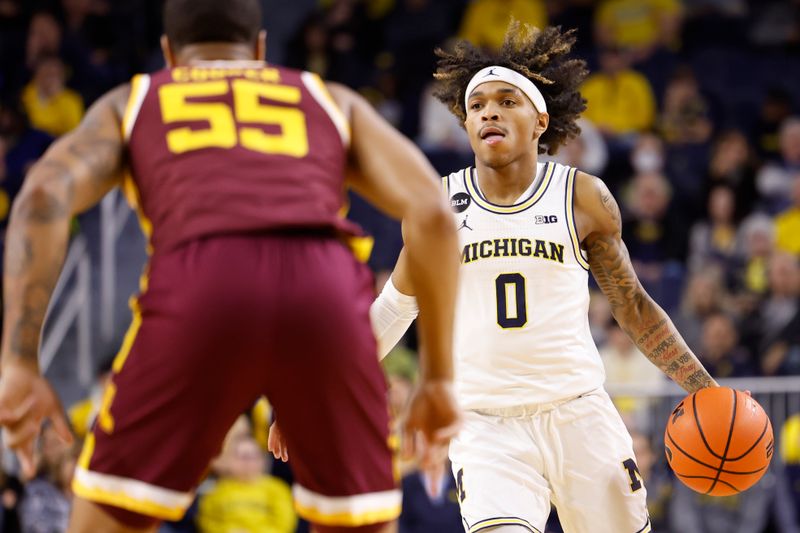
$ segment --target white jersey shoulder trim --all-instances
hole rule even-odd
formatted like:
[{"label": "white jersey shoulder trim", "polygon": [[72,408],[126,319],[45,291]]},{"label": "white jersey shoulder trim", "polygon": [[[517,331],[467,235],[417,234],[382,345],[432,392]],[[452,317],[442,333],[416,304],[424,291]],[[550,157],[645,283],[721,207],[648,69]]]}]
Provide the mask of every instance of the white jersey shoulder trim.
[{"label": "white jersey shoulder trim", "polygon": [[135,123],[150,86],[150,76],[146,74],[140,74],[133,77],[131,84],[131,89],[122,122],[122,127],[123,139],[127,142],[130,138]]},{"label": "white jersey shoulder trim", "polygon": [[351,133],[349,121],[345,115],[333,99],[321,78],[316,74],[305,71],[301,75],[302,81],[310,93],[318,103],[326,112],[331,119],[338,131],[342,140],[343,145],[347,148],[350,146]]},{"label": "white jersey shoulder trim", "polygon": [[565,211],[565,215],[567,220],[567,224],[570,234],[574,256],[576,260],[584,269],[589,270],[590,266],[588,260],[585,250],[581,246],[574,215],[574,200],[575,180],[578,168],[568,168],[568,174],[566,182]]}]

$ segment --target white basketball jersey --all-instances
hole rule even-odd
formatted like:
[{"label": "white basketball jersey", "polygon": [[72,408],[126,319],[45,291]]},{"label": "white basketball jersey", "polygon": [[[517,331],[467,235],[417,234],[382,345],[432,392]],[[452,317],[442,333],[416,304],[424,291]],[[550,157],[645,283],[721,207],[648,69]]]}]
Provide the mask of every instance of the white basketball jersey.
[{"label": "white basketball jersey", "polygon": [[578,395],[602,386],[604,379],[603,365],[590,333],[588,318],[588,262],[579,244],[573,216],[573,193],[576,169],[552,162],[537,164],[537,174],[531,186],[513,206],[501,206],[490,203],[480,192],[476,170],[472,167],[451,174],[442,180],[455,215],[462,254],[455,324],[456,389],[462,406],[467,409],[489,409],[550,402]]}]

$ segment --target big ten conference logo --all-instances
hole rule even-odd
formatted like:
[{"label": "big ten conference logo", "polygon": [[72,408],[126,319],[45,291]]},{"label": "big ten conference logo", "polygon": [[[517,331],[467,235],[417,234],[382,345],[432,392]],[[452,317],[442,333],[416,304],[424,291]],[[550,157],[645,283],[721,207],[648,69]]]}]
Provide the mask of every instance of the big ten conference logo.
[{"label": "big ten conference logo", "polygon": [[471,198],[468,194],[463,192],[455,193],[450,199],[451,209],[456,213],[460,213],[466,210],[469,206],[471,202]]},{"label": "big ten conference logo", "polygon": [[555,215],[536,215],[534,219],[535,224],[549,224],[558,222],[558,217]]}]

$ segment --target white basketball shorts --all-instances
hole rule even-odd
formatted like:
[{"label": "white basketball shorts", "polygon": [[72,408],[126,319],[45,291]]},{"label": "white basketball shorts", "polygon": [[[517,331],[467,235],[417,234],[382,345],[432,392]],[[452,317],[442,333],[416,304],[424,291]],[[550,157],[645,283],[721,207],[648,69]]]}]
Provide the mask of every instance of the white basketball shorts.
[{"label": "white basketball shorts", "polygon": [[646,533],[651,531],[646,504],[646,491],[636,466],[631,437],[606,392],[599,389],[575,398],[550,404],[480,412],[467,411],[461,433],[450,445],[450,456],[457,487],[465,530],[472,533],[503,525],[517,525],[535,533],[542,533],[553,503],[565,533]]}]

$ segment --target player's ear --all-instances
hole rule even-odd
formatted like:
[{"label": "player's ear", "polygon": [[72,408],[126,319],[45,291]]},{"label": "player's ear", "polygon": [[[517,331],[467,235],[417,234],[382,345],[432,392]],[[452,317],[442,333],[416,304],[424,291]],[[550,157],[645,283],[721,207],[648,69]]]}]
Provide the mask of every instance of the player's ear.
[{"label": "player's ear", "polygon": [[258,33],[256,41],[255,55],[255,59],[261,61],[266,61],[266,39],[267,31],[262,29]]},{"label": "player's ear", "polygon": [[171,44],[166,34],[161,36],[160,43],[162,51],[167,67],[172,68],[176,65],[175,54]]},{"label": "player's ear", "polygon": [[549,125],[549,114],[545,112],[543,113],[538,113],[536,124],[534,131],[534,137],[538,138],[546,131]]}]

